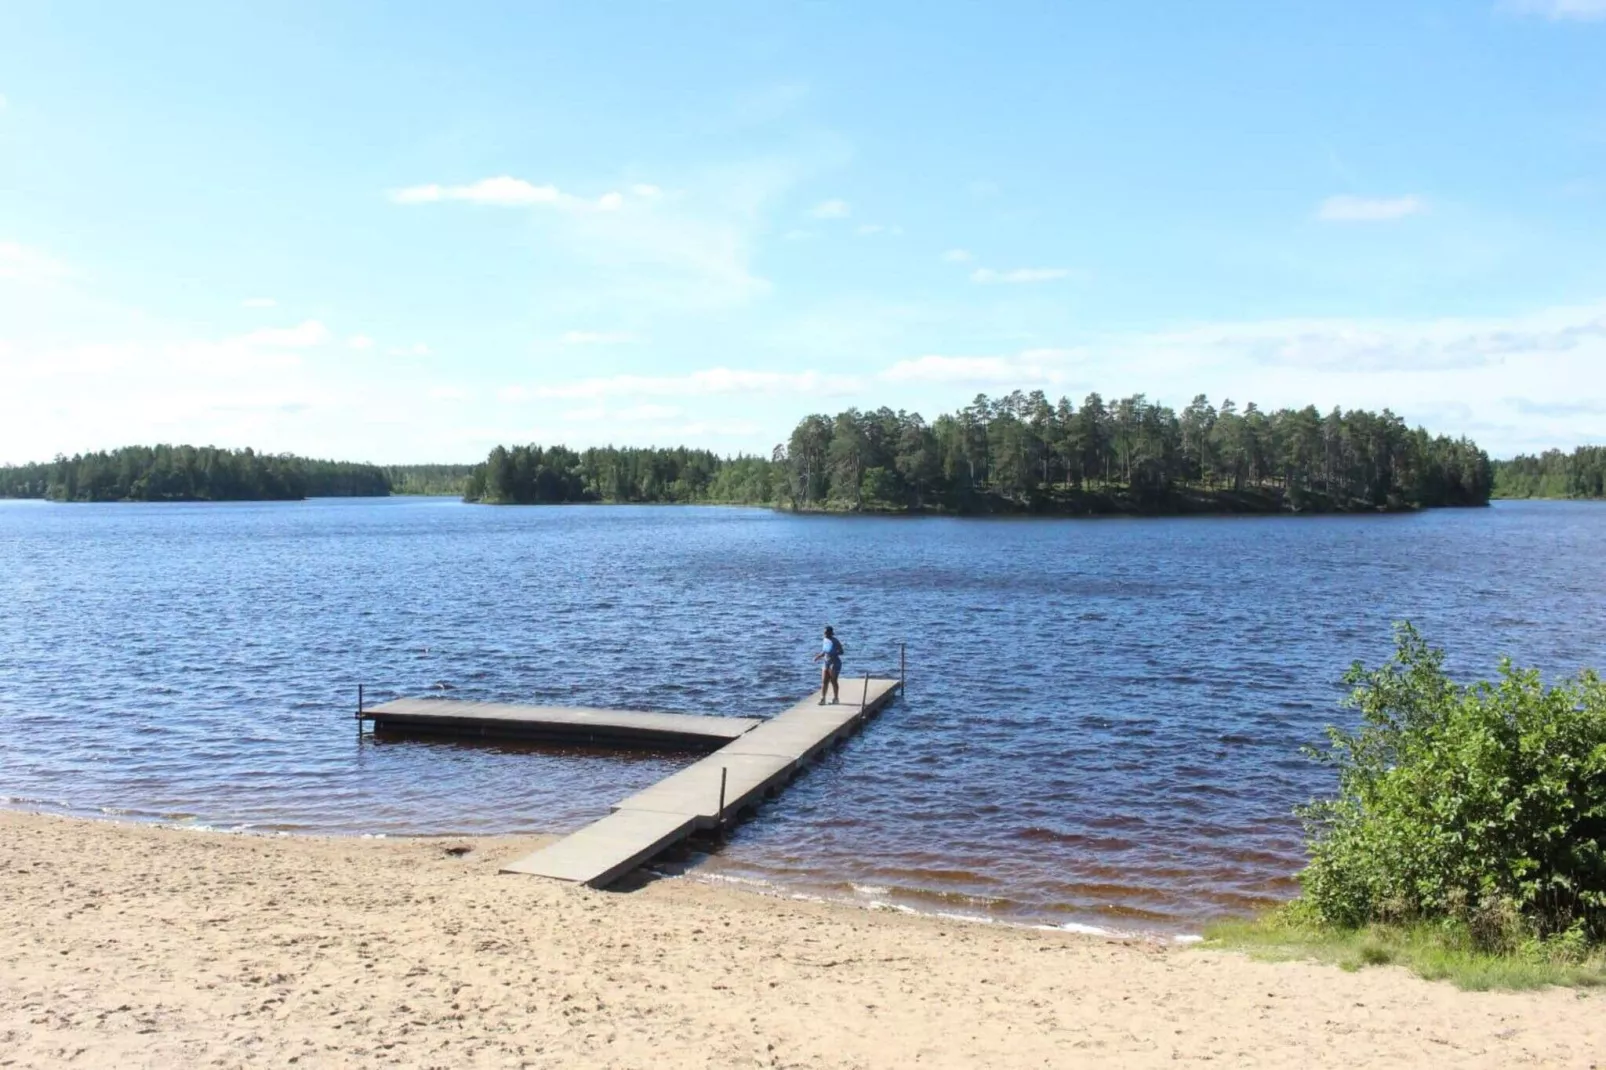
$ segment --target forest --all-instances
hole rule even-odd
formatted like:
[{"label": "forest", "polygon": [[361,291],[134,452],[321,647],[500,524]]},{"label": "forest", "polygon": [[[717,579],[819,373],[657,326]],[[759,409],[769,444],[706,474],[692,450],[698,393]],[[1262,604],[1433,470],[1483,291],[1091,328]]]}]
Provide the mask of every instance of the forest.
[{"label": "forest", "polygon": [[1079,404],[1018,391],[998,399],[978,396],[968,407],[928,422],[918,414],[884,409],[807,416],[769,459],[747,456],[724,459],[706,451],[605,448],[577,452],[558,446],[497,447],[469,478],[465,499],[490,503],[707,501],[761,503],[808,510],[1088,513],[1266,512],[1375,510],[1487,504],[1494,480],[1490,460],[1473,442],[1412,430],[1393,412],[1284,410],[1274,412],[1196,397],[1181,413],[1137,395],[1107,403],[1096,393]]},{"label": "forest", "polygon": [[1537,456],[1520,455],[1510,460],[1494,462],[1493,496],[1499,498],[1553,498],[1606,499],[1606,447],[1577,447],[1571,454],[1556,450],[1549,450]]},{"label": "forest", "polygon": [[80,454],[40,464],[0,467],[0,497],[45,499],[68,502],[297,500],[311,497],[384,496],[392,491],[384,471],[372,465],[308,459],[289,455],[259,454],[251,449],[233,450],[205,447],[159,445]]}]

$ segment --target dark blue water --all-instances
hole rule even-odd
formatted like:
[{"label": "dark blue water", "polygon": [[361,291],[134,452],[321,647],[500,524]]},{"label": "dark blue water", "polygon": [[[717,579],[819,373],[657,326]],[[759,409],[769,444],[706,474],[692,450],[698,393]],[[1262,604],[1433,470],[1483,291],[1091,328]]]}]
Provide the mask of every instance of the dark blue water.
[{"label": "dark blue water", "polygon": [[1297,750],[1338,717],[1339,678],[1351,659],[1385,656],[1391,620],[1412,618],[1462,674],[1487,674],[1503,652],[1556,674],[1606,662],[1606,506],[1549,502],[1388,517],[1034,521],[790,517],[759,510],[672,508],[486,508],[435,499],[277,504],[61,506],[0,502],[0,797],[15,805],[258,830],[393,834],[569,830],[690,759],[360,738],[350,717],[359,680],[372,698],[440,692],[459,697],[760,715],[781,711],[813,687],[817,628],[832,622],[848,643],[845,674],[895,671],[900,641],[909,648],[909,695],[710,855],[691,858],[693,873],[793,890],[1015,920],[1174,930],[1291,894],[1301,843],[1291,808],[1327,784]]}]

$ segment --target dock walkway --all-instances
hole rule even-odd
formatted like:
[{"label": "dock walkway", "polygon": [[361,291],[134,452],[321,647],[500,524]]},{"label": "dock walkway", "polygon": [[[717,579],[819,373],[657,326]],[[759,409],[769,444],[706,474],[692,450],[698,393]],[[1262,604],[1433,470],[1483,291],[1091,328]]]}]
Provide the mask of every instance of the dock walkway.
[{"label": "dock walkway", "polygon": [[815,757],[850,734],[891,702],[901,684],[897,679],[843,680],[841,704],[820,705],[818,691],[782,714],[760,722],[696,763],[613,805],[611,814],[548,846],[503,867],[503,872],[536,875],[599,887],[607,885],[694,832],[726,824],[733,815],[777,793]]}]

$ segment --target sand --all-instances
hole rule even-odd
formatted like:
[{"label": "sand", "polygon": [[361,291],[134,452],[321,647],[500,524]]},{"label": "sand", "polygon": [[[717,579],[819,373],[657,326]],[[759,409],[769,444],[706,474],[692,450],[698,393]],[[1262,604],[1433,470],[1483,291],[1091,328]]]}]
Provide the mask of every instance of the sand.
[{"label": "sand", "polygon": [[1261,963],[1234,954],[938,919],[757,895],[686,879],[649,880],[626,892],[600,892],[496,873],[497,864],[533,847],[534,839],[390,840],[249,837],[0,811],[0,1067],[344,1066],[467,1067],[983,1067],[1170,1066],[1185,1060],[1224,1066],[1606,1066],[1604,998],[1559,989],[1536,993],[1466,993],[1389,967],[1349,974],[1329,966]]}]

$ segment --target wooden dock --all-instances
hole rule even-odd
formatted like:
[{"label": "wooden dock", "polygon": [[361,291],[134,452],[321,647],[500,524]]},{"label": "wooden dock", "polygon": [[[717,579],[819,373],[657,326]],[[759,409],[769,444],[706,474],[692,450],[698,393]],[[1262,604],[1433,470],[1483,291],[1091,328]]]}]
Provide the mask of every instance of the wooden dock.
[{"label": "wooden dock", "polygon": [[512,738],[668,749],[711,750],[728,744],[764,723],[760,719],[691,714],[522,705],[430,699],[405,698],[362,709],[360,717],[382,730],[478,737]]},{"label": "wooden dock", "polygon": [[504,866],[502,872],[536,875],[599,887],[607,885],[693,833],[729,824],[740,811],[778,793],[814,758],[849,735],[888,704],[901,686],[897,679],[842,680],[842,703],[821,705],[819,691],[778,716],[760,722],[696,763],[613,805],[612,813],[564,838]]}]

